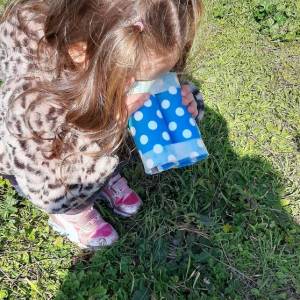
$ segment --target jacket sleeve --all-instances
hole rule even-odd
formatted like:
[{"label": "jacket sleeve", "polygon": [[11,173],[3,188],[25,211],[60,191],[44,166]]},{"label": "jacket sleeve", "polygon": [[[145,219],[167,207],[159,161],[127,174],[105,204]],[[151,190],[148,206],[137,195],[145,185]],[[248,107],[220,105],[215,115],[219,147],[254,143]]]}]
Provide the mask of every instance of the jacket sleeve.
[{"label": "jacket sleeve", "polygon": [[[119,162],[119,158],[115,155],[105,155],[99,158],[89,157],[86,153],[100,150],[99,146],[95,143],[83,138],[79,140],[75,141],[77,151],[77,155],[73,156],[68,151],[68,144],[65,145],[65,157],[68,157],[67,163],[63,170],[62,178],[60,173],[62,160],[56,158],[50,159],[45,156],[46,151],[49,150],[52,142],[53,133],[62,121],[64,117],[61,110],[50,106],[36,104],[30,118],[29,123],[33,130],[40,131],[43,127],[43,141],[32,138],[28,138],[31,134],[25,122],[25,117],[24,113],[30,102],[36,99],[39,95],[28,94],[28,95],[15,102],[7,116],[6,129],[3,139],[9,159],[10,165],[9,175],[14,175],[19,186],[30,201],[40,208],[49,213],[63,212],[73,207],[76,207],[83,203],[102,186],[108,177],[113,173]],[[81,146],[86,144],[86,148]],[[60,180],[64,179],[64,184]],[[70,142],[72,137],[70,133]]]}]

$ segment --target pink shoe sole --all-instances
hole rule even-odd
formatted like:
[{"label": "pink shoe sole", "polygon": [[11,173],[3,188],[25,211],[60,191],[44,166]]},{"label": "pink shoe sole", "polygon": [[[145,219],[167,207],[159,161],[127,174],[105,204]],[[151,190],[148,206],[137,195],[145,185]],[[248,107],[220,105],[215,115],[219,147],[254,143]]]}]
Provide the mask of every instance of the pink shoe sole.
[{"label": "pink shoe sole", "polygon": [[[95,250],[103,247],[112,245],[116,241],[118,240],[118,235],[114,228],[108,223],[103,220],[100,215],[96,217],[98,221],[97,222],[101,221],[92,233],[84,227],[86,226],[79,227],[75,224],[66,220],[63,217],[55,215],[56,221],[50,218],[49,217],[48,223],[53,229],[61,235],[66,237],[72,242],[82,249],[86,249]],[[81,241],[79,237],[79,233],[86,234],[88,239],[85,244]]]},{"label": "pink shoe sole", "polygon": [[128,217],[132,217],[137,214],[139,210],[142,205],[142,202],[141,199],[138,205],[132,205],[132,209],[130,206],[131,205],[126,205],[126,212],[124,208],[124,210],[119,209],[113,204],[111,199],[109,195],[103,191],[100,194],[100,195],[107,204],[113,211],[115,213],[120,216],[128,218]]}]

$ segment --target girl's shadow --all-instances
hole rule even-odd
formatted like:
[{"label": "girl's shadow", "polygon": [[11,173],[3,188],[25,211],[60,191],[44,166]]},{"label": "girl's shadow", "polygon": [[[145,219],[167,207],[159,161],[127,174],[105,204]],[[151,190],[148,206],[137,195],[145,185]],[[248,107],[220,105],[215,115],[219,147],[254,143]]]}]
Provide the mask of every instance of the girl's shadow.
[{"label": "girl's shadow", "polygon": [[[219,297],[229,299],[231,295],[240,295],[245,299],[256,299],[266,294],[268,299],[272,299],[272,291],[277,289],[286,292],[289,297],[297,296],[296,281],[292,273],[292,263],[287,262],[292,256],[282,255],[283,251],[293,251],[299,227],[282,207],[283,181],[279,173],[275,171],[269,162],[259,156],[246,156],[240,157],[234,151],[228,139],[228,130],[225,119],[215,110],[206,107],[205,117],[200,125],[204,141],[210,154],[207,160],[189,168],[174,170],[153,176],[145,176],[140,160],[135,152],[128,166],[124,172],[130,184],[145,200],[143,209],[135,219],[121,220],[112,216],[104,207],[99,208],[106,219],[110,219],[119,232],[122,239],[114,246],[89,256],[82,255],[71,269],[55,299],[152,299],[161,299],[201,299],[206,297]],[[274,288],[268,290],[260,287],[272,285]],[[286,275],[282,273],[285,267]]]}]

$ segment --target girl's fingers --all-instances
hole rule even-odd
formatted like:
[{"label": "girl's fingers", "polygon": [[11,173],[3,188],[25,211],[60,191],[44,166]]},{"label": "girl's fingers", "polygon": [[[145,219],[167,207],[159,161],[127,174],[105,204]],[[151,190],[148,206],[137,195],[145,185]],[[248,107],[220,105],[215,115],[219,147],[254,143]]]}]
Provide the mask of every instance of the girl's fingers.
[{"label": "girl's fingers", "polygon": [[185,96],[189,94],[190,92],[191,94],[190,86],[188,85],[183,85],[182,84],[181,89],[182,96]]},{"label": "girl's fingers", "polygon": [[182,103],[186,105],[189,105],[193,100],[194,102],[194,97],[192,93],[191,92],[189,85],[183,85],[181,89],[182,99]]},{"label": "girl's fingers", "polygon": [[[150,95],[149,93],[142,93],[140,94],[136,94],[127,96],[126,98],[126,102],[128,110],[129,115],[130,115],[136,111],[141,107],[143,106],[145,102],[149,99]],[[188,111],[195,117],[197,116],[198,112],[197,108],[197,104],[192,93],[191,93],[189,85],[183,85],[182,88],[182,101],[184,105],[188,106]]]},{"label": "girl's fingers", "polygon": [[139,94],[135,94],[127,96],[127,97],[126,101],[127,105],[136,105],[134,104],[138,105],[143,103],[148,99],[150,95],[145,93],[141,93]]},{"label": "girl's fingers", "polygon": [[146,93],[142,93],[140,94],[136,94],[127,96],[126,98],[126,102],[128,110],[129,115],[130,115],[136,111],[141,107],[142,107],[145,102],[149,99],[150,95],[151,94]]},{"label": "girl's fingers", "polygon": [[196,102],[191,103],[188,107],[188,111],[194,116],[192,117],[196,117],[198,113],[197,106]]},{"label": "girl's fingers", "polygon": [[188,111],[194,116],[192,117],[196,117],[198,113],[197,106],[197,104],[191,91],[189,85],[183,85],[181,89],[182,91],[182,103],[187,106],[188,106]]},{"label": "girl's fingers", "polygon": [[193,94],[189,93],[191,94],[189,94],[186,96],[182,97],[182,102],[184,105],[188,105],[193,102],[195,101],[194,98]]}]

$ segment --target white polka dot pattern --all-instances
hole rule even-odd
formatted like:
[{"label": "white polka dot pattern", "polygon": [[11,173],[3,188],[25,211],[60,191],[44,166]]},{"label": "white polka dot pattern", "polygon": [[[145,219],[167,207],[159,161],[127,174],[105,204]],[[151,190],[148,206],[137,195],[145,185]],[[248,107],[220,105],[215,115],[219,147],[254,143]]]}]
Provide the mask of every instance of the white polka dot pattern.
[{"label": "white polka dot pattern", "polygon": [[200,148],[205,147],[205,146],[202,139],[199,139],[197,142],[197,144]]},{"label": "white polka dot pattern", "polygon": [[180,108],[177,108],[175,112],[177,116],[181,117],[182,116],[184,115],[184,111],[183,108],[179,107]]},{"label": "white polka dot pattern", "polygon": [[187,106],[183,104],[177,76],[164,77],[164,74],[160,79],[156,80],[154,86],[152,82],[144,83],[144,86],[151,87],[150,97],[138,111],[133,114],[129,121],[129,126],[130,132],[133,137],[145,167],[146,173],[153,174],[170,168],[188,166],[197,161],[204,159],[207,155],[205,146],[201,138],[201,134],[198,129],[196,121],[188,111]]},{"label": "white polka dot pattern", "polygon": [[157,122],[155,121],[150,121],[148,124],[149,129],[154,130],[156,130],[158,126]]},{"label": "white polka dot pattern", "polygon": [[169,130],[171,131],[175,131],[177,128],[177,123],[175,122],[170,122],[169,125]]},{"label": "white polka dot pattern", "polygon": [[154,153],[159,154],[163,152],[163,148],[162,145],[158,144],[156,144],[153,148]]},{"label": "white polka dot pattern", "polygon": [[166,99],[164,100],[163,100],[161,104],[163,109],[168,109],[170,106],[170,101]]},{"label": "white polka dot pattern", "polygon": [[141,121],[143,118],[143,113],[139,111],[138,111],[134,113],[134,119],[137,121]]},{"label": "white polka dot pattern", "polygon": [[147,144],[149,140],[147,136],[146,135],[142,135],[140,138],[140,141],[142,145],[146,145]]},{"label": "white polka dot pattern", "polygon": [[171,154],[171,155],[168,156],[168,161],[171,162],[176,162],[177,161],[176,156]]},{"label": "white polka dot pattern", "polygon": [[130,130],[133,137],[135,137],[136,133],[136,131],[135,127],[131,127]]},{"label": "white polka dot pattern", "polygon": [[152,106],[152,102],[151,99],[149,99],[143,104],[147,107],[151,107]]},{"label": "white polka dot pattern", "polygon": [[163,119],[163,116],[160,110],[157,110],[156,115],[161,119]]},{"label": "white polka dot pattern", "polygon": [[170,137],[169,133],[165,131],[165,132],[162,133],[162,136],[164,140],[169,141],[170,139]]},{"label": "white polka dot pattern", "polygon": [[192,136],[192,132],[188,129],[185,129],[183,132],[183,137],[187,139],[191,137]]},{"label": "white polka dot pattern", "polygon": [[171,86],[168,91],[169,91],[170,94],[173,95],[177,94],[177,88],[175,86]]},{"label": "white polka dot pattern", "polygon": [[154,167],[154,161],[152,159],[148,159],[146,162],[147,167],[150,169]]},{"label": "white polka dot pattern", "polygon": [[199,156],[199,153],[197,152],[191,152],[190,157],[193,159]]},{"label": "white polka dot pattern", "polygon": [[196,126],[196,124],[195,120],[191,117],[189,120],[189,121],[192,126]]}]

